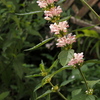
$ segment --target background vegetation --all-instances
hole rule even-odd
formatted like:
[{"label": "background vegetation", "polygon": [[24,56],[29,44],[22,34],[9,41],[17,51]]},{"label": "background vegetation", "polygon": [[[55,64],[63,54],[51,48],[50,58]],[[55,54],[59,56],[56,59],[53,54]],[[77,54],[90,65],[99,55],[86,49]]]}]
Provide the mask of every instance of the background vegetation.
[{"label": "background vegetation", "polygon": [[[45,65],[47,69],[48,68],[49,68],[55,59],[56,59],[60,49],[55,47],[55,45],[54,41],[51,42],[41,47],[36,50],[32,51],[23,51],[26,49],[34,46],[45,39],[52,36],[49,31],[49,23],[44,20],[43,17],[43,12],[34,14],[34,11],[41,11],[41,9],[37,6],[36,1],[37,0],[1,0],[0,3],[0,100],[36,100],[37,95],[40,95],[46,91],[51,86],[47,85],[34,92],[36,85],[40,83],[40,79],[43,79],[40,77],[32,78],[28,78],[25,76],[35,74],[39,72],[39,65],[42,59]],[[86,28],[87,29],[83,29],[74,31],[75,34],[77,34],[77,41],[74,45],[73,48],[74,48],[76,52],[81,52],[83,51],[85,54],[84,60],[90,60],[88,61],[83,65],[82,70],[85,74],[86,78],[89,80],[96,80],[100,79],[100,71],[99,73],[100,67],[100,34],[93,30],[90,30]],[[70,99],[75,89],[80,89],[80,86],[84,88],[81,77],[79,76],[79,72],[76,70],[70,70],[70,69],[67,71],[63,71],[54,76],[53,80],[51,81],[55,84],[61,84],[61,82],[68,80],[72,80],[63,87],[62,88],[61,92],[66,95],[66,93],[69,99]],[[95,85],[94,90],[94,94],[96,98],[96,100],[100,100],[100,82],[97,82],[99,83]],[[50,95],[49,95],[39,100],[54,100],[56,99],[61,100],[61,98],[55,93]],[[65,16],[73,15],[73,13],[70,8],[62,14],[63,18]],[[79,28],[79,26],[76,26],[70,22],[69,21],[70,27],[69,31],[71,31]],[[54,70],[58,69],[62,66],[59,64],[58,66],[54,68]]]}]

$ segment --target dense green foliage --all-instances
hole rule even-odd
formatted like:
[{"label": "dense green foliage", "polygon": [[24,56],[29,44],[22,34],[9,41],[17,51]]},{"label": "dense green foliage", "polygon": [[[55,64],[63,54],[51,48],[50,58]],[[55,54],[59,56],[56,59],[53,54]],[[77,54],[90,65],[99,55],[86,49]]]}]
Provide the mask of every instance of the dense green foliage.
[{"label": "dense green foliage", "polygon": [[[77,69],[73,70],[69,68],[67,71],[63,69],[67,69],[65,68],[61,68],[61,65],[65,66],[68,61],[64,58],[62,63],[62,59],[60,59],[61,64],[56,61],[57,57],[60,51],[60,49],[55,47],[54,41],[52,46],[49,50],[46,46],[42,44],[43,46],[38,48],[37,50],[29,51],[24,51],[32,47],[46,39],[46,37],[51,37],[51,34],[49,33],[48,22],[46,22],[43,18],[43,14],[40,9],[37,5],[35,0],[1,0],[0,3],[0,85],[0,100],[36,100],[36,98],[43,93],[50,94],[39,100],[56,100],[54,99],[62,100],[62,98],[57,94],[56,93],[52,94],[50,90],[48,92],[47,90],[52,88],[49,85],[44,82],[45,78],[43,78],[43,85],[46,84],[45,87],[40,86],[42,85],[37,86],[41,81],[42,77],[35,77],[38,76],[42,76],[38,73],[40,73],[41,65],[44,61],[44,65],[48,72],[52,71],[51,77],[53,77],[52,82],[52,83],[61,87],[61,92],[68,97],[69,100],[78,100],[79,95],[84,98],[80,100],[82,100],[86,99],[87,100],[95,100],[94,98],[95,96],[96,100],[100,100],[100,71],[99,73],[100,67],[100,34],[92,30],[84,29],[79,30],[75,30],[74,33],[77,34],[77,39],[78,37],[77,43],[75,43],[73,49],[74,47],[75,51],[79,52],[83,51],[85,54],[85,60],[89,60],[90,61],[86,61],[82,67],[82,71],[84,72],[87,79],[90,85],[90,86],[94,88],[94,97],[90,96],[86,98],[86,94],[81,94],[81,90],[85,91],[85,87],[82,79],[79,75],[79,73]],[[66,55],[70,60],[71,56],[71,52],[73,55],[73,50],[69,50]],[[69,11],[64,11],[66,12],[68,16]],[[73,29],[74,24],[69,30]],[[32,75],[34,76],[30,76],[28,79],[28,75]],[[36,11],[40,11],[41,12],[36,12]],[[65,16],[65,13],[64,15],[61,16]],[[90,81],[93,80],[95,81]]]}]

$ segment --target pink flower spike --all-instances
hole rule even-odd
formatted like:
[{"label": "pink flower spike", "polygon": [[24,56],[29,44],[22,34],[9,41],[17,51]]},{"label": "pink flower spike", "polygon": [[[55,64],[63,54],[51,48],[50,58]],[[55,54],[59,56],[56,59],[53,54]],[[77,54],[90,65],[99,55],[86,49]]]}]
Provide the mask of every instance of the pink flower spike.
[{"label": "pink flower spike", "polygon": [[57,40],[58,43],[56,43],[57,47],[62,47],[66,46],[66,36],[63,37],[58,39]]},{"label": "pink flower spike", "polygon": [[55,23],[53,24],[52,24],[49,26],[51,30],[51,34],[53,31],[55,34],[59,34],[59,28],[57,24]]},{"label": "pink flower spike", "polygon": [[76,35],[72,35],[72,33],[71,33],[67,35],[66,44],[71,44],[75,42],[76,42]]},{"label": "pink flower spike", "polygon": [[41,7],[39,8],[46,8],[46,6],[48,6],[47,2],[44,0],[39,0],[37,1],[38,5],[39,6]]},{"label": "pink flower spike", "polygon": [[67,27],[69,27],[68,22],[66,21],[62,21],[64,22],[59,22],[58,27],[59,25],[59,30],[64,31],[62,32],[67,32]]},{"label": "pink flower spike", "polygon": [[46,19],[46,17],[54,18],[52,17],[56,16],[60,16],[61,11],[62,13],[62,8],[61,10],[60,6],[56,7],[51,8],[49,11],[44,11],[45,16],[44,19]]},{"label": "pink flower spike", "polygon": [[68,64],[69,65],[75,66],[76,64],[80,65],[80,63],[83,63],[83,55],[84,57],[83,53],[84,52],[80,53],[74,53],[74,57],[72,58]]},{"label": "pink flower spike", "polygon": [[49,4],[53,4],[55,1],[59,1],[57,0],[47,0],[48,5]]}]

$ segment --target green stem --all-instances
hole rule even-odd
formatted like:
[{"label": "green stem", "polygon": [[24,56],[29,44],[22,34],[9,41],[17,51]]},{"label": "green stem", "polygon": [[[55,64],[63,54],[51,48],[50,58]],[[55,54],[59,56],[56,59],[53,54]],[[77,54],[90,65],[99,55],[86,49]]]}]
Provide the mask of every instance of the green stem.
[{"label": "green stem", "polygon": [[[65,96],[58,91],[57,92],[64,100],[68,100]],[[49,83],[53,88],[54,86],[50,81]]]},{"label": "green stem", "polygon": [[68,100],[65,96],[58,91],[57,92],[64,100]]},{"label": "green stem", "polygon": [[50,81],[49,83],[53,88],[54,86]]},{"label": "green stem", "polygon": [[83,0],[81,0],[92,12],[96,15],[99,20],[100,20],[100,16],[94,11],[90,5]]},{"label": "green stem", "polygon": [[86,79],[79,66],[78,65],[78,69],[85,83],[87,89],[89,92],[89,87],[88,87]]}]

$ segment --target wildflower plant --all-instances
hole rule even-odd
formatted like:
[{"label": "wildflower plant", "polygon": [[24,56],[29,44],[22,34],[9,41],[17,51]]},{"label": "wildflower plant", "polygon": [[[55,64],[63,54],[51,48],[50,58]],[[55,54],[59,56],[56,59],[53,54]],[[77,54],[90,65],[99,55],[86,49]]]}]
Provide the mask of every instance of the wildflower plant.
[{"label": "wildflower plant", "polygon": [[[35,46],[31,48],[26,50],[26,51],[35,49],[50,41],[51,40],[55,39],[56,41],[56,46],[57,48],[61,48],[61,52],[58,55],[58,57],[51,66],[47,69],[46,70],[45,66],[43,62],[41,62],[40,67],[40,74],[30,75],[26,77],[31,77],[42,76],[43,78],[40,84],[36,87],[34,91],[36,91],[40,88],[44,86],[45,84],[49,83],[51,85],[51,89],[48,90],[43,94],[36,98],[39,99],[51,93],[56,92],[61,96],[63,100],[95,100],[95,97],[93,95],[93,85],[95,85],[96,84],[92,84],[92,86],[88,85],[91,83],[88,81],[87,81],[82,71],[81,72],[81,68],[84,62],[84,56],[83,52],[79,53],[75,53],[75,52],[72,48],[74,42],[76,42],[76,35],[72,35],[74,34],[68,32],[69,25],[67,21],[65,20],[62,21],[61,18],[61,13],[63,13],[62,9],[61,7],[56,5],[56,2],[57,4],[58,0],[37,0],[38,7],[39,6],[41,7],[44,12],[44,19],[50,22],[51,23],[49,27],[52,34],[54,34],[52,38],[47,39]],[[79,70],[80,74],[81,75],[86,86],[85,91],[82,92],[82,89],[77,91],[76,91],[77,96],[75,98],[69,99],[67,98],[67,94],[65,97],[61,92],[61,87],[57,84],[54,85],[52,82],[53,76],[64,70],[68,70],[66,69],[75,69]],[[53,72],[51,71],[59,62],[62,66],[61,68]],[[98,81],[97,79],[96,83]],[[82,99],[77,99],[80,98]]]}]

